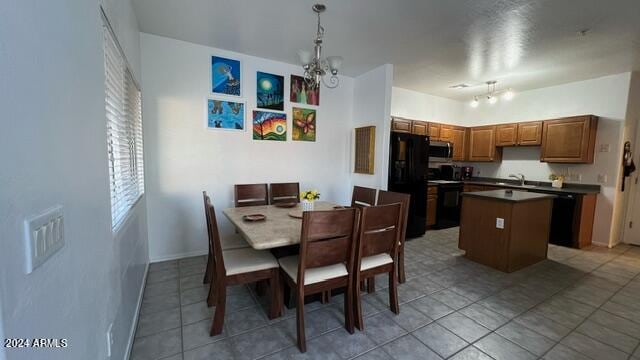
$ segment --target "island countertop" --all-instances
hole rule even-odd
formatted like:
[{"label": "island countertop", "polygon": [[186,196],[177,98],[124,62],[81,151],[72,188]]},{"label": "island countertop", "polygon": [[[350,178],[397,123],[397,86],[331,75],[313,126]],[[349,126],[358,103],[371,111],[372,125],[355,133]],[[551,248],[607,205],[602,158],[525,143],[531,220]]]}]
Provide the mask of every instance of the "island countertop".
[{"label": "island countertop", "polygon": [[480,197],[492,199],[501,201],[516,202],[521,202],[537,200],[557,197],[551,194],[538,193],[522,191],[512,190],[510,195],[508,190],[491,190],[489,191],[467,192],[462,194],[463,196]]}]

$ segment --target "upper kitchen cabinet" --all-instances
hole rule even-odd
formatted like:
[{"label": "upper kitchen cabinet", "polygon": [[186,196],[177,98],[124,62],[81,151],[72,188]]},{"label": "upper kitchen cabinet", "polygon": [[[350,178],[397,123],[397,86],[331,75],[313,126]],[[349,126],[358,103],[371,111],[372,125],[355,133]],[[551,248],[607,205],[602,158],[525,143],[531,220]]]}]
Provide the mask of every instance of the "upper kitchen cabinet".
[{"label": "upper kitchen cabinet", "polygon": [[543,121],[534,121],[532,122],[518,123],[517,136],[517,144],[521,146],[537,146],[541,144],[542,139]]},{"label": "upper kitchen cabinet", "polygon": [[413,120],[412,122],[411,133],[413,134],[426,136],[428,133],[428,128],[429,124],[426,122]]},{"label": "upper kitchen cabinet", "polygon": [[431,141],[436,141],[440,140],[441,126],[440,124],[436,123],[429,123],[428,130],[428,137],[429,135]]},{"label": "upper kitchen cabinet", "polygon": [[542,143],[541,152],[541,161],[555,163],[593,163],[598,118],[591,115],[586,115],[552,120],[543,121]]},{"label": "upper kitchen cabinet", "polygon": [[469,154],[468,159],[469,161],[488,162],[496,161],[501,159],[501,149],[496,147],[496,126],[482,126],[478,127],[472,127],[469,131]]},{"label": "upper kitchen cabinet", "polygon": [[451,142],[453,146],[453,152],[452,161],[464,161],[465,160],[466,130],[468,130],[464,127],[451,125],[442,124],[440,128],[440,141],[446,141]]},{"label": "upper kitchen cabinet", "polygon": [[412,127],[412,121],[410,120],[399,118],[392,118],[392,123],[391,130],[395,132],[407,133],[411,133]]},{"label": "upper kitchen cabinet", "polygon": [[518,129],[518,124],[504,124],[496,126],[496,137],[495,146],[512,146],[516,145],[517,141]]}]

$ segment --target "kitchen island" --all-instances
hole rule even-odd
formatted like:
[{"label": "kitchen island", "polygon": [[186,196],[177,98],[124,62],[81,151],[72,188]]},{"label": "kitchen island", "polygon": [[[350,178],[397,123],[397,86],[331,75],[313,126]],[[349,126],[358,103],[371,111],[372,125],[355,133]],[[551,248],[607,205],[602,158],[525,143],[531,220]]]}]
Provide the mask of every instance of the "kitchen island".
[{"label": "kitchen island", "polygon": [[493,190],[468,193],[463,193],[459,239],[459,248],[466,252],[465,256],[469,259],[504,272],[513,272],[546,259],[553,202],[554,195],[512,190]]}]

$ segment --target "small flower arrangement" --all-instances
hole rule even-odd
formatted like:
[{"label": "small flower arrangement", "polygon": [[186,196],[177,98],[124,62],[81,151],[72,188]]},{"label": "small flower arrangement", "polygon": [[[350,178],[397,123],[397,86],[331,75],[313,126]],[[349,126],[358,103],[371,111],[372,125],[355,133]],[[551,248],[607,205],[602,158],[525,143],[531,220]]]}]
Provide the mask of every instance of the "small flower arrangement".
[{"label": "small flower arrangement", "polygon": [[565,177],[562,175],[557,175],[552,173],[552,174],[549,175],[549,180],[554,181],[561,180],[559,181],[564,181]]},{"label": "small flower arrangement", "polygon": [[301,200],[305,200],[311,202],[320,199],[320,193],[316,190],[311,190],[307,191],[302,191],[300,194],[300,196]]}]

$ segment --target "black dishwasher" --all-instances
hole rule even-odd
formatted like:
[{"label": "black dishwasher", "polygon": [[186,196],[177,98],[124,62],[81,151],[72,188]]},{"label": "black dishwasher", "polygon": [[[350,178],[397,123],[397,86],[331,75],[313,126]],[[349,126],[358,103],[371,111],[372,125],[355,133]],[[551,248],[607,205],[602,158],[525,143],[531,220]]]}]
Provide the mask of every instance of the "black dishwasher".
[{"label": "black dishwasher", "polygon": [[572,194],[556,194],[557,197],[553,199],[553,206],[550,230],[549,241],[552,244],[570,247],[574,247],[574,216],[576,209],[577,202],[576,195]]}]

